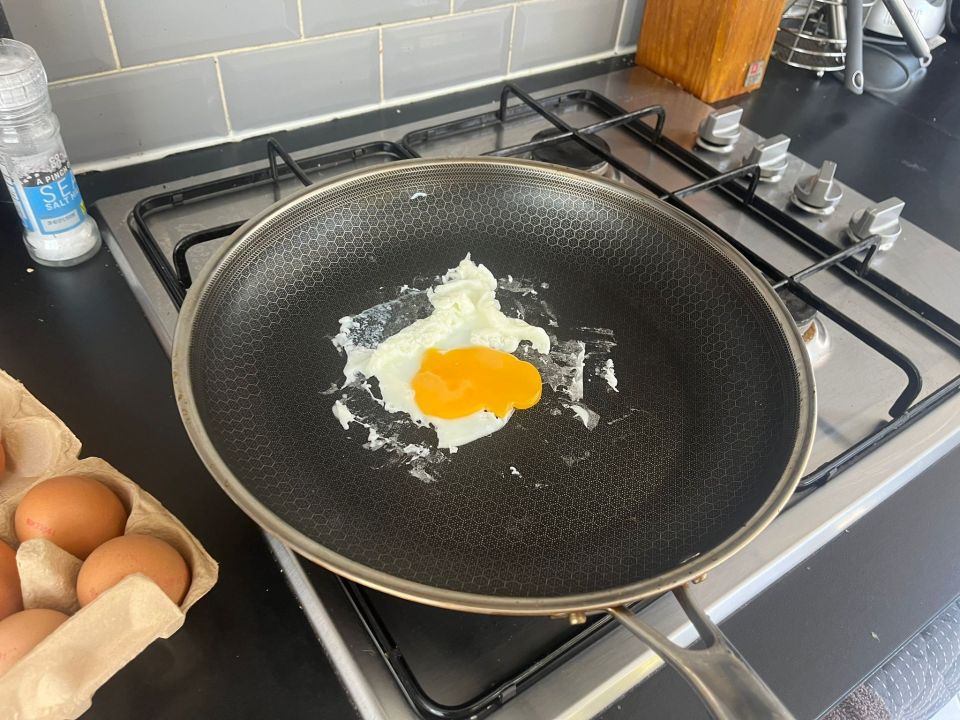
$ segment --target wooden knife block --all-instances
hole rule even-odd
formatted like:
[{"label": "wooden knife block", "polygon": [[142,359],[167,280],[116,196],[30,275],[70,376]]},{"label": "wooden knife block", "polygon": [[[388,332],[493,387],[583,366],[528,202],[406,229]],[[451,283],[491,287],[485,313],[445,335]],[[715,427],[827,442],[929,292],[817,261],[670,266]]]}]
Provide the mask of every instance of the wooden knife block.
[{"label": "wooden knife block", "polygon": [[783,0],[647,0],[636,59],[638,63],[671,80],[706,102],[712,102],[758,89],[767,65],[784,5]]}]

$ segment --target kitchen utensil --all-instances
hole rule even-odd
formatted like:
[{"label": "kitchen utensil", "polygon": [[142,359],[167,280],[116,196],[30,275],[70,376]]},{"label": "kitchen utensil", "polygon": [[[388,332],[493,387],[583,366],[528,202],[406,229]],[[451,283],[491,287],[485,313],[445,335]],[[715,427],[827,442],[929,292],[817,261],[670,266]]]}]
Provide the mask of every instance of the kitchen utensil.
[{"label": "kitchen utensil", "polygon": [[[786,9],[781,19],[773,50],[773,57],[789,65],[815,71],[821,75],[825,72],[844,70],[845,58],[851,38],[862,37],[863,9],[872,7],[878,0],[795,0]],[[860,20],[855,30],[851,25],[859,14]]]},{"label": "kitchen utensil", "polygon": [[[915,21],[923,37],[929,39],[940,33],[944,26],[948,7],[948,0],[906,0],[906,4],[911,16]],[[904,36],[888,10],[883,5],[879,5],[869,13],[865,27],[869,30],[898,38]]]},{"label": "kitchen utensil", "polygon": [[863,36],[864,8],[862,0],[847,0],[846,9],[846,33],[847,37],[846,54],[846,63],[844,77],[846,87],[855,94],[862,94],[864,87],[863,58]]},{"label": "kitchen utensil", "polygon": [[853,93],[861,94],[865,87],[863,67],[863,56],[865,12],[870,19],[880,11],[899,29],[912,53],[919,59],[922,66],[928,66],[931,60],[930,49],[904,0],[882,0],[882,6],[877,6],[877,0],[796,0],[786,8],[779,27],[772,54],[776,58],[788,65],[813,70],[821,76],[826,72],[844,71],[845,86]]},{"label": "kitchen utensil", "polygon": [[929,65],[932,59],[930,49],[922,33],[904,0],[882,0],[884,6],[896,25],[914,56],[920,60],[921,66],[925,67]]},{"label": "kitchen utensil", "polygon": [[[812,368],[788,312],[757,270],[706,228],[670,206],[601,177],[529,161],[479,159],[399,162],[351,174],[294,195],[246,223],[207,266],[185,299],[173,347],[173,377],[182,418],[199,454],[228,494],[257,522],[310,559],[348,578],[404,598],[451,609],[498,614],[567,616],[581,622],[586,612],[610,610],[684,675],[718,718],[789,717],[788,712],[693,602],[685,587],[748,543],[774,518],[797,484],[812,443],[815,409]],[[506,430],[459,449],[433,484],[417,480],[349,438],[331,413],[332,398],[322,392],[342,375],[343,359],[329,342],[340,317],[385,299],[382,290],[454,265],[468,252],[494,270],[547,283],[543,297],[553,304],[562,328],[606,326],[615,332],[618,392],[595,393],[588,398],[602,419],[593,432],[539,406],[517,415]],[[706,652],[677,648],[627,615],[624,604],[672,589],[709,646]],[[509,464],[550,487],[517,481]]]}]

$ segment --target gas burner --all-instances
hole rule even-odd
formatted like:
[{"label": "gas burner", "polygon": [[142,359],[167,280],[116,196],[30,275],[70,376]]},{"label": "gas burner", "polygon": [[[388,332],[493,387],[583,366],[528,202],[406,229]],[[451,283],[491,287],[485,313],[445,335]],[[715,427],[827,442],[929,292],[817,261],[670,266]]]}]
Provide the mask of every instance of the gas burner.
[{"label": "gas burner", "polygon": [[826,328],[819,317],[816,309],[801,299],[788,289],[780,289],[778,293],[799,330],[802,339],[813,364],[817,365],[826,355],[829,345]]},{"label": "gas burner", "polygon": [[[585,147],[573,138],[569,138],[560,142],[539,147],[531,151],[531,157],[536,160],[559,165],[616,179],[620,176],[616,169],[611,167],[603,158]],[[556,128],[548,128],[538,132],[532,137],[532,141],[548,139],[559,135],[562,131]],[[600,148],[606,152],[610,152],[610,145],[602,138],[592,134],[591,139]]]}]

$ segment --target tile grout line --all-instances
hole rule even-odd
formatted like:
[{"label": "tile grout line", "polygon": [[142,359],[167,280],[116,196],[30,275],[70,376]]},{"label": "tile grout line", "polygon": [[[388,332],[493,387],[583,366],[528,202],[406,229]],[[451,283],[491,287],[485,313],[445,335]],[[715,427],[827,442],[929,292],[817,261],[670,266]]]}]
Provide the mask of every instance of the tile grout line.
[{"label": "tile grout line", "polygon": [[300,40],[305,38],[304,26],[303,5],[302,0],[297,0],[297,5],[299,26]]},{"label": "tile grout line", "polygon": [[381,105],[384,103],[385,93],[384,86],[385,82],[384,75],[384,59],[383,32],[383,28],[381,27],[378,32],[378,49],[379,71],[379,101]]},{"label": "tile grout line", "polygon": [[216,55],[213,59],[215,66],[217,79],[222,106],[226,124],[228,137],[233,136],[233,129],[225,94],[225,91],[219,59]]},{"label": "tile grout line", "polygon": [[363,28],[339,32],[322,37],[302,39],[298,38],[251,46],[213,51],[191,55],[153,61],[124,67],[117,70],[104,71],[52,81],[49,85],[61,85],[73,82],[117,75],[122,72],[135,71],[221,57],[265,50],[297,46],[316,40],[336,39],[347,36],[355,36],[373,32],[376,28]]},{"label": "tile grout line", "polygon": [[621,35],[625,21],[627,8],[629,0],[622,0],[622,4],[620,18],[617,27],[616,35],[614,39],[614,48],[619,47]]},{"label": "tile grout line", "polygon": [[121,69],[121,65],[118,51],[110,20],[106,6],[106,0],[99,0],[101,11],[113,58],[118,72]]},{"label": "tile grout line", "polygon": [[[140,70],[192,61],[245,53],[261,50],[288,47],[310,42],[336,39],[342,37],[359,35],[381,29],[423,24],[451,19],[451,15],[437,15],[362,28],[358,28],[305,38],[299,38],[236,48],[232,48],[132,65],[111,70],[93,73],[52,81],[50,86],[63,85],[79,81],[111,76],[123,72]],[[513,3],[504,3],[500,5],[455,13],[456,18],[497,12],[509,7],[514,7]],[[553,0],[525,0],[530,5]]]},{"label": "tile grout line", "polygon": [[512,72],[512,58],[516,20],[518,9],[516,2],[512,7],[513,10],[510,24],[508,48],[507,65],[506,71],[508,75]]},{"label": "tile grout line", "polygon": [[310,126],[336,119],[340,119],[371,111],[397,107],[427,99],[479,87],[494,82],[522,78],[535,74],[618,56],[622,53],[612,49],[604,52],[533,67],[503,75],[496,75],[461,84],[393,98],[383,103],[378,102],[300,119],[294,122],[269,125],[234,132],[230,137],[212,136],[198,140],[173,144],[147,151],[80,163],[73,167],[76,173],[115,168],[165,157],[178,152],[213,146],[227,142],[234,142],[257,136]]}]

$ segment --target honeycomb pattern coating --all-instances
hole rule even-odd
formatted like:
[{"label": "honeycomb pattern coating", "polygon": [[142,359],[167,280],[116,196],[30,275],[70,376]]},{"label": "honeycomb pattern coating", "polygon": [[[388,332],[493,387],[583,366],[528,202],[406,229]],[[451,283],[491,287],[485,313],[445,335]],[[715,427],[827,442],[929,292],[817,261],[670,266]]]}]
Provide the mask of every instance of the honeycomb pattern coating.
[{"label": "honeycomb pattern coating", "polygon": [[[727,538],[751,517],[778,482],[798,437],[798,371],[776,317],[753,285],[697,227],[642,196],[535,167],[457,164],[393,167],[309,194],[246,236],[209,279],[196,319],[189,371],[200,417],[217,451],[243,485],[285,523],[335,552],[377,570],[434,587],[500,597],[552,597],[617,588],[667,571]],[[613,352],[620,393],[611,392],[600,378],[588,379],[585,401],[601,414],[600,425],[590,433],[570,414],[552,415],[539,406],[516,414],[505,430],[465,446],[443,466],[436,483],[425,483],[363,448],[360,430],[344,431],[331,413],[332,398],[321,392],[341,378],[343,360],[329,341],[339,318],[382,301],[381,289],[453,267],[468,251],[500,277],[509,274],[549,283],[542,296],[554,306],[562,326],[613,328],[618,343]]]}]

